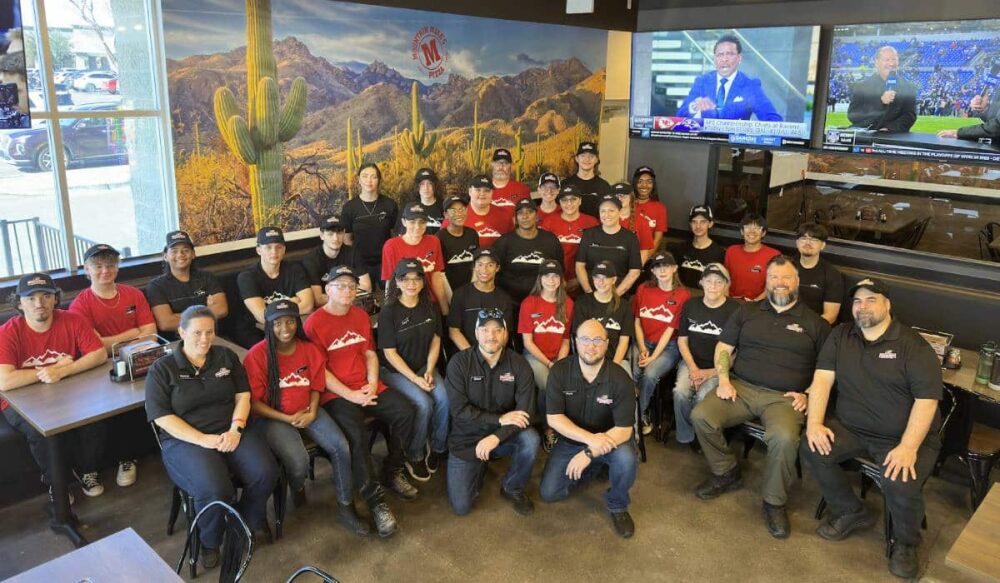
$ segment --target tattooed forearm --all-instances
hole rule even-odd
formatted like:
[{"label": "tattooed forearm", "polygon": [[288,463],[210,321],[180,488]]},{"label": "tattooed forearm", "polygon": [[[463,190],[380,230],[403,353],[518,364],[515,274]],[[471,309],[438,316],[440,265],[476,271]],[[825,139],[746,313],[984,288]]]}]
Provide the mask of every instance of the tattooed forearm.
[{"label": "tattooed forearm", "polygon": [[731,362],[730,363],[731,354],[726,350],[722,349],[716,357],[715,365],[717,371],[720,376],[724,376],[729,374]]}]

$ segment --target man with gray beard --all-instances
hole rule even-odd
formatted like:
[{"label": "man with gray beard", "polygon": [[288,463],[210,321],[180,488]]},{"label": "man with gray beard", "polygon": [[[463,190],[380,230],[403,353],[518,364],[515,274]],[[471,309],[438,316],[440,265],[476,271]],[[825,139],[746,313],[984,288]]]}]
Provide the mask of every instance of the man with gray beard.
[{"label": "man with gray beard", "polygon": [[766,301],[745,304],[728,319],[719,338],[715,354],[715,365],[719,379],[718,389],[696,406],[692,414],[692,423],[713,475],[698,486],[695,493],[700,499],[707,500],[743,486],[738,461],[726,442],[724,429],[758,418],[764,426],[768,457],[762,484],[763,512],[768,532],[776,538],[786,538],[791,531],[785,508],[788,485],[794,476],[799,439],[807,404],[806,390],[812,381],[817,357],[830,331],[830,326],[817,314],[798,301],[799,276],[794,260],[779,254],[767,264],[765,289]]}]

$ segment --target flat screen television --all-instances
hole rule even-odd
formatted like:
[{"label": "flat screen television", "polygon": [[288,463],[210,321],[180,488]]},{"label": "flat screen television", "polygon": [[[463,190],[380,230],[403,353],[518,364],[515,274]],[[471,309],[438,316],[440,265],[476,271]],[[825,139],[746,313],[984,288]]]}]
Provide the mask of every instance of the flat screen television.
[{"label": "flat screen television", "polygon": [[19,0],[0,0],[0,129],[30,128],[30,117],[28,93],[28,76],[26,64]]},{"label": "flat screen television", "polygon": [[820,31],[818,26],[781,27],[644,32],[633,34],[630,135],[637,138],[702,140],[768,147],[809,147]]},{"label": "flat screen television", "polygon": [[823,144],[823,149],[861,154],[898,155],[952,161],[1000,163],[1000,19],[987,20],[899,23],[840,26],[834,27],[830,63],[830,79]]}]

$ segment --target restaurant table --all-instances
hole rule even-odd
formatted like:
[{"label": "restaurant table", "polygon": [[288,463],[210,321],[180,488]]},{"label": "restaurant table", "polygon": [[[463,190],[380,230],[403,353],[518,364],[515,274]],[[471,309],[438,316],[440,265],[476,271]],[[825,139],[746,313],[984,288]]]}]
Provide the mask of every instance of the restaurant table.
[{"label": "restaurant table", "polygon": [[[78,549],[88,543],[79,530],[79,522],[70,507],[68,492],[68,479],[64,456],[64,434],[71,430],[142,407],[145,400],[144,377],[132,382],[115,382],[109,376],[110,361],[94,368],[51,384],[39,383],[4,392],[3,397],[15,411],[46,439],[51,469],[53,504],[50,526],[55,532],[66,535]],[[215,343],[233,349],[242,358],[246,350],[224,339],[217,338]]]},{"label": "restaurant table", "polygon": [[30,582],[63,583],[97,583],[131,581],[141,581],[145,583],[174,583],[183,581],[132,528],[127,528],[123,530],[8,579],[3,583],[26,583]]},{"label": "restaurant table", "polygon": [[946,556],[946,564],[991,581],[1000,581],[1000,485],[995,484],[965,527]]},{"label": "restaurant table", "polygon": [[975,382],[975,374],[978,364],[978,352],[959,348],[961,356],[961,367],[957,369],[942,368],[943,381],[954,401],[954,406],[948,419],[941,438],[942,448],[938,460],[942,461],[951,455],[965,455],[968,450],[969,440],[973,430],[976,410],[981,408],[983,403],[988,403],[994,406],[1000,406],[1000,390],[990,389],[987,384]]},{"label": "restaurant table", "polygon": [[927,215],[910,210],[896,212],[884,222],[876,220],[864,220],[858,219],[853,215],[842,215],[828,221],[826,225],[841,229],[855,229],[873,234],[876,239],[893,236],[911,227],[920,220],[924,219]]}]

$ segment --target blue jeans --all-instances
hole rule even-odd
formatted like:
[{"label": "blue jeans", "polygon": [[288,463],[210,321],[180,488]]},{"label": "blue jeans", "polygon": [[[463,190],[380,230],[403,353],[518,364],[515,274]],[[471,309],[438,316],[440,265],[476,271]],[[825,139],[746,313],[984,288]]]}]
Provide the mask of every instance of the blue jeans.
[{"label": "blue jeans", "polygon": [[[509,469],[501,481],[501,486],[505,491],[513,493],[525,491],[540,445],[540,437],[534,429],[529,427],[503,442],[491,452],[490,460],[508,456],[512,457]],[[450,454],[447,466],[447,481],[448,499],[455,513],[459,515],[466,515],[471,509],[472,504],[479,494],[487,463],[480,460],[465,460]]]},{"label": "blue jeans", "polygon": [[[643,368],[638,367],[639,351],[637,347],[632,348],[633,376],[640,390],[640,412],[645,413],[661,378],[672,370],[681,359],[676,340],[671,340],[658,357]],[[657,344],[646,340],[645,345],[647,350],[652,353]]]},{"label": "blue jeans", "polygon": [[424,390],[399,373],[390,371],[387,367],[382,367],[380,377],[387,385],[398,391],[415,405],[416,413],[414,421],[413,437],[408,449],[413,454],[409,459],[423,459],[425,455],[425,446],[430,434],[432,451],[440,453],[447,451],[447,440],[450,422],[448,397],[443,378],[437,370],[432,371],[435,385],[430,392]]},{"label": "blue jeans", "polygon": [[689,370],[686,364],[682,359],[678,366],[677,377],[673,392],[673,401],[674,405],[676,438],[679,443],[686,444],[693,442],[695,438],[695,434],[691,419],[691,413],[695,405],[703,400],[709,393],[717,388],[719,382],[718,375],[705,381],[696,391],[689,377]]},{"label": "blue jeans", "polygon": [[[611,512],[626,511],[630,502],[629,491],[637,478],[638,462],[636,453],[631,439],[603,456],[595,457],[584,473],[588,475],[600,465],[608,466],[611,486],[604,494],[607,509]],[[566,474],[566,470],[572,458],[584,449],[586,445],[570,443],[567,439],[563,438],[558,441],[549,455],[543,470],[540,487],[540,497],[547,502],[555,502],[567,498],[571,487],[576,485],[577,481],[571,480]]]},{"label": "blue jeans", "polygon": [[[257,418],[253,422],[249,431],[262,433],[271,449],[284,467],[292,492],[303,488],[308,474],[309,462],[308,454],[303,443],[300,430],[285,422],[273,419]],[[338,503],[347,504],[352,501],[352,481],[350,449],[346,438],[340,428],[324,409],[320,408],[314,421],[305,429],[301,431],[313,440],[330,458],[332,470],[332,478],[337,494]]]},{"label": "blue jeans", "polygon": [[[239,446],[232,452],[224,453],[172,438],[165,439],[161,445],[163,462],[168,475],[175,484],[194,498],[196,512],[217,499],[231,504],[236,496],[230,472],[236,476],[243,490],[237,507],[250,528],[256,530],[266,526],[266,503],[275,486],[278,471],[276,462],[263,437],[258,433],[247,431],[241,438]],[[222,541],[223,513],[214,509],[201,518],[199,525],[201,542],[207,548],[218,549]]]}]

